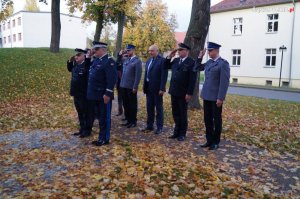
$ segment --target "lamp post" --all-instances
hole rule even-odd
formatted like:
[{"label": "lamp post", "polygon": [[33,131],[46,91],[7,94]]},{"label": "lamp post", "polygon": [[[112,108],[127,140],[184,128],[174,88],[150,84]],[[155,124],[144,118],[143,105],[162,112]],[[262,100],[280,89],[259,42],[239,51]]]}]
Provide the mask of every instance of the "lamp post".
[{"label": "lamp post", "polygon": [[283,54],[284,50],[288,49],[283,45],[280,47],[279,46],[279,50],[282,52],[281,61],[280,72],[279,83],[279,87],[281,87],[281,82],[282,70],[283,58]]}]

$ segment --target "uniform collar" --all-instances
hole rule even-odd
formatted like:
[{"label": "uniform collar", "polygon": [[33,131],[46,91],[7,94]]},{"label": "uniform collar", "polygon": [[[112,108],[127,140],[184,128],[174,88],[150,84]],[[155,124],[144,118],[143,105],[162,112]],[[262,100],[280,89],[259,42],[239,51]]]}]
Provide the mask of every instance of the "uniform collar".
[{"label": "uniform collar", "polygon": [[222,57],[219,56],[215,59],[211,59],[215,62],[220,58]]},{"label": "uniform collar", "polygon": [[188,56],[187,56],[183,58],[178,57],[182,60],[183,63],[185,60]]}]

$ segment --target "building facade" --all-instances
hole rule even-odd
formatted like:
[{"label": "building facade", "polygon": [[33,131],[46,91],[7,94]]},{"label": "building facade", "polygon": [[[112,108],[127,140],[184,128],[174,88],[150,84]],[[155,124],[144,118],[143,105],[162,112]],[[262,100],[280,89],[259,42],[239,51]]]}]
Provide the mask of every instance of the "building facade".
[{"label": "building facade", "polygon": [[[0,47],[3,48],[26,47],[32,48],[37,47],[49,47],[51,39],[51,12],[37,12],[21,11],[14,14],[10,17],[4,22],[0,23]],[[82,23],[79,17],[70,16],[65,14],[61,14],[61,29],[60,48],[85,48],[87,39],[86,25]]]},{"label": "building facade", "polygon": [[300,88],[300,2],[291,0],[224,0],[219,3],[211,7],[211,23],[207,40],[222,44],[220,52],[222,57],[228,61],[231,67],[231,83],[260,85],[281,86],[295,88]]}]

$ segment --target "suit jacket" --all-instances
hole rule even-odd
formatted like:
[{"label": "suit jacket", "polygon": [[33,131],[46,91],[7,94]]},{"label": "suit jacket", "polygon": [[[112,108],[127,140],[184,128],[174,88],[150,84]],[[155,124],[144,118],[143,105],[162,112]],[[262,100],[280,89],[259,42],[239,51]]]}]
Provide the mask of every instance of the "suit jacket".
[{"label": "suit jacket", "polygon": [[74,61],[73,62],[67,61],[67,68],[70,73],[71,71],[72,76],[70,86],[70,95],[76,97],[81,97],[86,98],[87,92],[88,78],[90,63],[90,59],[86,58],[85,57],[85,61],[83,63],[79,64]]},{"label": "suit jacket", "polygon": [[92,100],[98,100],[102,99],[103,95],[106,95],[112,98],[114,97],[114,92],[113,92],[117,79],[117,70],[115,61],[110,57],[107,55],[103,56],[105,57],[99,58],[95,58],[92,63],[89,73],[88,87],[87,94],[87,99]]},{"label": "suit jacket", "polygon": [[[168,70],[166,70],[164,66],[165,62],[165,59],[159,55],[152,61],[153,58],[149,58],[146,63],[145,67],[145,71],[143,89],[144,93],[146,94],[149,92],[157,93],[157,95],[160,90],[165,92],[166,88],[165,89],[166,84],[168,75]],[[150,65],[150,70],[149,68]],[[151,62],[151,66],[150,64]]]},{"label": "suit jacket", "polygon": [[174,96],[182,97],[186,95],[186,94],[191,95],[193,95],[194,88],[196,83],[197,71],[195,67],[195,62],[192,58],[188,57],[180,64],[180,58],[175,58],[171,63],[171,59],[166,59],[165,64],[165,68],[170,69],[172,69],[172,75],[170,85],[169,93]]},{"label": "suit jacket", "polygon": [[225,60],[220,57],[215,61],[211,60],[213,59],[208,60],[205,64],[201,64],[202,59],[198,59],[197,61],[198,69],[203,70],[205,70],[205,81],[201,92],[201,96],[204,100],[213,101],[217,101],[217,99],[224,100],[226,96],[229,85],[230,77],[230,70],[229,63]]},{"label": "suit jacket", "polygon": [[121,88],[134,89],[136,89],[137,90],[141,79],[142,71],[142,64],[141,60],[137,57],[136,56],[130,59],[129,57],[124,63],[123,66],[123,71],[121,80],[120,85]]}]

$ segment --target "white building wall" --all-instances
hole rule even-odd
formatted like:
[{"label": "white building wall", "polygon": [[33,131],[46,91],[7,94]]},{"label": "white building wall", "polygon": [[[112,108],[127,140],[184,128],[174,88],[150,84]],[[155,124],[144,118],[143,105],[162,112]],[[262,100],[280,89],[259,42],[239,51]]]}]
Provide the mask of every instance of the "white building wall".
[{"label": "white building wall", "polygon": [[[11,17],[5,22],[6,26],[5,31],[1,31],[1,36],[3,42],[5,36],[7,41],[3,46],[4,48],[17,47],[49,47],[51,39],[51,13],[47,12],[26,12],[22,11],[15,14]],[[86,24],[81,23],[81,19],[77,17],[72,17],[61,13],[61,29],[60,48],[85,48],[87,35],[86,30]],[[16,19],[16,22],[18,17],[21,17],[21,24],[19,27],[17,24],[15,28],[7,29],[7,22]],[[18,34],[17,37],[17,42],[9,43],[7,37],[9,35],[17,34],[22,33],[22,40],[18,42]],[[0,24],[3,26],[3,23]]]},{"label": "white building wall", "polygon": [[292,66],[291,77],[293,80],[291,86],[294,87],[299,87],[300,83],[300,3],[297,3],[295,9],[295,21],[294,34],[293,47],[292,62]]},{"label": "white building wall", "polygon": [[[231,67],[231,78],[238,78],[238,83],[245,84],[254,84],[265,85],[267,80],[271,80],[274,87],[278,85],[279,81],[281,58],[281,53],[278,48],[284,44],[288,49],[284,51],[282,73],[282,81],[288,81],[290,72],[291,35],[292,19],[293,14],[288,11],[292,6],[292,4],[282,4],[277,5],[264,7],[260,7],[256,9],[246,9],[217,13],[213,13],[211,16],[211,23],[208,38],[207,40],[222,44],[222,47],[220,53],[223,58],[227,59],[230,65],[232,65],[232,49],[241,49],[241,63],[240,67]],[[278,32],[274,33],[267,33],[267,15],[279,13],[279,24]],[[276,48],[276,67],[265,67],[266,53],[265,48]],[[241,35],[233,35],[233,18],[238,18],[243,17],[243,31]],[[300,53],[299,45],[296,44],[299,43],[299,36],[294,42],[293,62],[292,66],[299,65],[300,61],[295,55]],[[300,78],[299,66],[297,70],[292,70],[292,77],[293,81]],[[300,83],[289,82],[291,86],[300,88]],[[294,35],[300,35],[299,25],[296,26]],[[299,15],[296,11],[298,18],[299,22]],[[299,8],[299,3],[297,5]]]}]

